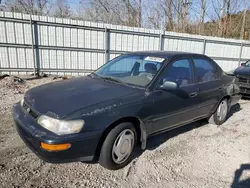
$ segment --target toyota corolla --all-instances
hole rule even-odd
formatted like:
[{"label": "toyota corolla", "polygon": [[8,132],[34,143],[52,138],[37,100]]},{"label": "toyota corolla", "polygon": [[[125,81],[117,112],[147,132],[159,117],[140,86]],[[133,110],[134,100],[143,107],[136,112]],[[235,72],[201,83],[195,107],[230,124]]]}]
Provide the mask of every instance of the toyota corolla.
[{"label": "toyota corolla", "polygon": [[16,128],[20,136],[29,148],[41,159],[53,163],[60,163],[78,161],[98,161],[103,167],[114,170],[126,166],[132,159],[132,154],[137,144],[145,150],[148,137],[196,121],[206,118],[212,123],[220,125],[226,121],[231,106],[237,103],[240,98],[237,79],[224,73],[220,67],[210,58],[204,55],[190,53],[155,51],[146,52],[134,52],[121,55],[108,62],[89,75],[47,84],[30,89],[25,94],[23,100],[13,106],[13,117],[16,124]]}]

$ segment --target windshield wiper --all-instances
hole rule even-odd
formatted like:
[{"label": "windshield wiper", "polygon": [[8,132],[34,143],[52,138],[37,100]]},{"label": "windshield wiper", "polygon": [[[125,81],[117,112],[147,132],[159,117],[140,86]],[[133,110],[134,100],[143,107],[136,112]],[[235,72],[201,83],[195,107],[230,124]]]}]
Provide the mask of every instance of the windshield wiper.
[{"label": "windshield wiper", "polygon": [[94,72],[93,72],[87,76],[91,76],[92,78],[95,77],[101,77],[99,75]]},{"label": "windshield wiper", "polygon": [[106,77],[99,77],[105,80],[109,80],[112,81],[123,84],[128,85],[126,83],[120,80],[113,77],[108,77],[110,76]]},{"label": "windshield wiper", "polygon": [[113,77],[109,76],[101,76],[93,72],[90,74],[93,78],[93,76],[98,78],[101,79],[115,82],[120,83],[126,85],[131,85],[127,83]]}]

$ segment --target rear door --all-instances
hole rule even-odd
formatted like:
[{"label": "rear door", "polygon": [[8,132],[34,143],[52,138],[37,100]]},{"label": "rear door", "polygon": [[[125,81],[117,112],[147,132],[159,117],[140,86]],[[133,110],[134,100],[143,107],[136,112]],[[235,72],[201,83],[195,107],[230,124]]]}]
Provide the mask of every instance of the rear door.
[{"label": "rear door", "polygon": [[210,114],[213,108],[216,106],[223,95],[223,82],[221,78],[222,72],[214,62],[208,58],[200,56],[198,56],[193,58],[194,69],[195,77],[195,83],[197,84],[198,90],[198,97],[200,101],[198,107],[198,112],[199,116],[206,116]]}]

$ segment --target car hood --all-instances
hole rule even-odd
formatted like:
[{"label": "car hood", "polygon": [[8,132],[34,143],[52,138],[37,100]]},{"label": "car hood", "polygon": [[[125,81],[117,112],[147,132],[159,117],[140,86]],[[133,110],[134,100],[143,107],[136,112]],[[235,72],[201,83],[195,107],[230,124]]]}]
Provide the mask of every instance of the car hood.
[{"label": "car hood", "polygon": [[234,71],[234,75],[245,75],[250,76],[250,67],[246,67],[242,66],[243,67],[239,67]]},{"label": "car hood", "polygon": [[31,106],[33,110],[40,114],[46,114],[58,118],[62,118],[68,114],[78,110],[110,100],[112,101],[121,97],[129,95],[137,91],[135,88],[130,87],[109,81],[106,81],[99,78],[93,78],[89,76],[80,77],[68,80],[54,82],[36,87],[27,91],[25,95],[24,100],[27,104]]}]

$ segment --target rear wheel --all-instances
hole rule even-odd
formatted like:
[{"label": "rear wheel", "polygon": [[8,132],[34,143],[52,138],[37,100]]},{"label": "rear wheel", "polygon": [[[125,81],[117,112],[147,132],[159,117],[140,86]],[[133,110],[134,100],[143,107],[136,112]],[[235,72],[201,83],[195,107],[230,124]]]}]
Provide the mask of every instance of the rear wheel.
[{"label": "rear wheel", "polygon": [[223,99],[220,103],[215,113],[211,115],[211,117],[209,119],[209,123],[217,125],[221,125],[222,124],[227,120],[229,109],[228,101],[227,99]]},{"label": "rear wheel", "polygon": [[132,123],[126,122],[127,123],[122,123],[118,125],[113,129],[110,132],[107,136],[104,142],[100,153],[99,162],[102,166],[108,169],[113,170],[119,169],[124,167],[125,166],[131,161],[132,157],[131,157],[134,150],[135,144],[137,140],[136,130],[135,129]]}]

